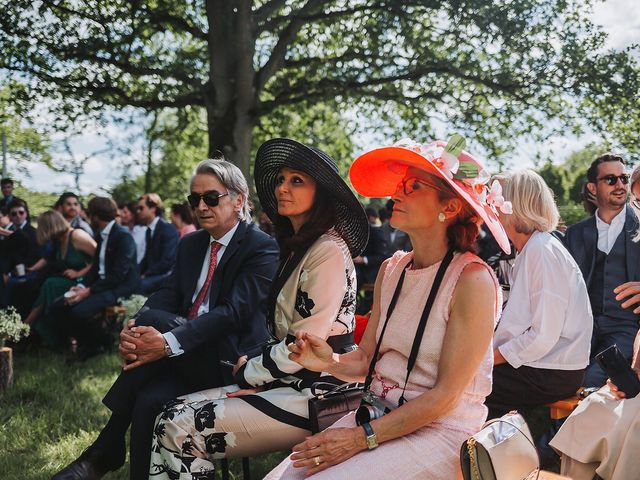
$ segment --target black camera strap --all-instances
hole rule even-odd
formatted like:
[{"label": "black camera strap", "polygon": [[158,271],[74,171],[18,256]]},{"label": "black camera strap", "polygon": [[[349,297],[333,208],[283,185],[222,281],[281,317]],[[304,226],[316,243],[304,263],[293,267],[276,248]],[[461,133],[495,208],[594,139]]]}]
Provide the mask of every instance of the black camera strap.
[{"label": "black camera strap", "polygon": [[[399,402],[399,406],[406,402],[404,395],[409,376],[415,364],[429,315],[434,303],[445,273],[454,256],[454,250],[450,248],[442,261],[434,278],[433,283],[418,325],[408,360],[406,375],[402,393]],[[412,262],[408,266],[404,268],[395,290],[388,308],[384,324],[373,355],[365,382],[364,387],[365,392],[369,390],[382,341],[385,332],[390,318],[397,302],[404,280],[406,271]]]}]

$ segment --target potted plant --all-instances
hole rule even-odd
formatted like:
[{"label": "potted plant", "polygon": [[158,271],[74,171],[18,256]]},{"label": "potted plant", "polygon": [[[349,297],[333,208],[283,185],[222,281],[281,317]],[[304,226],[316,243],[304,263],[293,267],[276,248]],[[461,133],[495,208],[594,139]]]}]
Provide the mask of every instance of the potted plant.
[{"label": "potted plant", "polygon": [[12,349],[4,346],[7,339],[16,342],[28,335],[30,331],[29,325],[23,323],[21,317],[14,307],[10,306],[4,309],[0,309],[0,392],[3,392],[13,384],[13,364]]}]

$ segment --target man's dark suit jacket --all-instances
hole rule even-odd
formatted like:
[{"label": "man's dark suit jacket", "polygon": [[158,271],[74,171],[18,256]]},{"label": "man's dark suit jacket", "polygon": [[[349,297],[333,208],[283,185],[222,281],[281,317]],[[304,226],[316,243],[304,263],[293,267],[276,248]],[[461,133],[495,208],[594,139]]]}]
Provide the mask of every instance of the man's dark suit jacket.
[{"label": "man's dark suit jacket", "polygon": [[[278,265],[278,248],[276,242],[254,225],[241,221],[215,270],[210,292],[208,312],[171,330],[186,354],[206,343],[213,343],[221,358],[235,363],[241,355],[256,356],[270,337],[266,317],[268,291]],[[143,308],[157,309],[186,317],[192,304],[192,299],[211,238],[208,232],[201,230],[184,236],[178,247],[177,259],[173,271],[160,289],[150,297]],[[225,381],[232,383],[231,369],[224,369]]]},{"label": "man's dark suit jacket", "polygon": [[0,243],[0,251],[6,261],[5,264],[6,268],[4,273],[9,273],[17,264],[23,264],[28,267],[31,266],[39,260],[40,256],[40,247],[37,242],[37,230],[28,222],[22,229],[18,229],[11,235],[3,239]]},{"label": "man's dark suit jacket", "polygon": [[[587,286],[589,288],[595,265],[598,237],[595,215],[568,228],[564,238],[564,243],[567,248],[574,258],[581,270]],[[633,242],[632,240],[638,227],[638,221],[635,215],[630,208],[627,208],[624,229],[626,232],[626,260],[627,278],[631,281],[636,281],[640,280],[638,275],[640,272],[639,266],[640,260],[640,243]]]},{"label": "man's dark suit jacket", "polygon": [[102,236],[98,233],[98,241],[93,260],[92,267],[86,276],[86,283],[91,289],[92,294],[112,290],[117,297],[126,297],[138,290],[140,280],[136,260],[136,248],[134,240],[127,228],[115,223],[108,236],[105,254],[105,276],[102,280],[99,275],[99,258],[102,242]]},{"label": "man's dark suit jacket", "polygon": [[146,249],[147,253],[140,264],[140,273],[145,275],[146,277],[165,274],[170,272],[173,267],[176,260],[176,252],[179,238],[178,229],[160,217],[153,234],[150,247]]},{"label": "man's dark suit jacket", "polygon": [[391,240],[391,234],[394,230],[388,222],[380,227],[387,249],[385,253],[386,258],[390,257],[398,250],[408,251],[412,250],[411,242],[407,234],[399,230],[395,230],[396,232],[393,242]]},{"label": "man's dark suit jacket", "polygon": [[361,256],[367,258],[367,264],[357,265],[356,270],[358,282],[358,287],[368,283],[374,283],[381,265],[383,261],[387,258],[387,252],[388,248],[384,236],[380,227],[374,227],[369,225],[369,239]]}]

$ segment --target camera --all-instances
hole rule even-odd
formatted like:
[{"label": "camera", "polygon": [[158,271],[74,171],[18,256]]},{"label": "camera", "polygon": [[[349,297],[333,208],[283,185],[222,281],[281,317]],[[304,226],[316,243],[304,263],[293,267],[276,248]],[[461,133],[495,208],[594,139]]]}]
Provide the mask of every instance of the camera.
[{"label": "camera", "polygon": [[361,400],[360,405],[356,411],[356,421],[357,425],[361,425],[365,423],[368,423],[373,420],[379,418],[388,413],[394,408],[390,403],[380,398],[372,392],[368,391],[364,393],[364,394]]}]

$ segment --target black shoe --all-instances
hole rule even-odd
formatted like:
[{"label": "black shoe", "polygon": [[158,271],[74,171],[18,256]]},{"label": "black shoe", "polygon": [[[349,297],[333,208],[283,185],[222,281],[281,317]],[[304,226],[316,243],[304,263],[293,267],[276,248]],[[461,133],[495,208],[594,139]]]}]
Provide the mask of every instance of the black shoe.
[{"label": "black shoe", "polygon": [[100,450],[93,447],[86,450],[74,461],[54,475],[50,480],[99,480],[110,470],[100,468],[97,464],[101,464],[102,456]]},{"label": "black shoe", "polygon": [[50,480],[98,480],[103,477],[106,473],[119,469],[124,463],[124,451],[118,454],[120,458],[116,459],[112,458],[113,452],[109,455],[103,448],[94,443],[82,453],[79,457],[53,476]]}]

